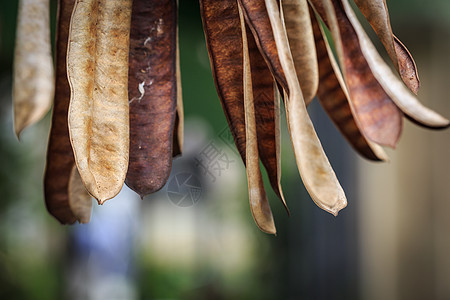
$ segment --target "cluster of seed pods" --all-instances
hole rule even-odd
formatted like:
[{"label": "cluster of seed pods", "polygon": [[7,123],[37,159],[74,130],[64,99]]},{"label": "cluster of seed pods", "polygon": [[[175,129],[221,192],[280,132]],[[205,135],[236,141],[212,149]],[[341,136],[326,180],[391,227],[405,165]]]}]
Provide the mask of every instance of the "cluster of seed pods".
[{"label": "cluster of seed pods", "polygon": [[[315,203],[323,209],[335,215],[347,205],[346,197],[323,150],[307,111],[307,105],[316,98],[354,149],[365,158],[376,161],[384,161],[388,158],[381,146],[395,147],[401,135],[403,116],[420,125],[433,129],[449,127],[449,121],[421,104],[416,97],[420,84],[414,60],[406,48],[392,32],[385,0],[355,0],[356,4],[376,32],[400,76],[395,75],[371,43],[347,0],[200,0],[200,7],[213,76],[219,97],[237,148],[246,167],[250,207],[257,226],[264,232],[276,233],[275,224],[265,190],[259,165],[261,161],[267,172],[272,188],[287,209],[280,182],[280,104],[284,104],[297,165],[304,184]],[[17,135],[27,126],[39,120],[51,106],[54,88],[53,113],[44,182],[46,204],[50,213],[62,223],[89,222],[92,196],[102,203],[118,194],[124,182],[142,197],[163,188],[169,176],[173,157],[181,153],[183,141],[183,116],[180,78],[176,0],[59,0],[54,81],[49,37],[48,0],[20,0],[15,60],[14,89],[15,126]],[[336,61],[325,32],[330,32],[337,55]]]}]

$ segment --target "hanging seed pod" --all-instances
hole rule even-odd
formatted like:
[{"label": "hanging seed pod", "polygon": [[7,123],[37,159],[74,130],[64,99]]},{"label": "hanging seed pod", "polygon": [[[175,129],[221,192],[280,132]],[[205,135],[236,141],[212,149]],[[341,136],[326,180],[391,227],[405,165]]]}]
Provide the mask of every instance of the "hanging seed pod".
[{"label": "hanging seed pod", "polygon": [[317,58],[315,48],[313,32],[309,12],[307,0],[281,0],[281,8],[282,16],[286,29],[291,53],[293,58],[297,75],[300,85],[306,106],[312,101],[317,92],[319,79]]},{"label": "hanging seed pod", "polygon": [[265,0],[265,2],[270,20],[281,64],[289,86],[289,93],[285,100],[288,123],[297,164],[305,186],[315,203],[323,209],[335,215],[347,204],[345,195],[325,154],[308,115],[296,74],[292,57],[290,52],[286,34],[282,23],[279,9],[276,0]]},{"label": "hanging seed pod", "polygon": [[244,53],[248,51],[249,69],[246,74],[244,69],[244,76],[251,74],[250,79],[244,78],[244,82],[251,79],[250,83],[244,84],[244,88],[251,86],[251,91],[252,95],[247,95],[249,104],[254,106],[254,111],[256,126],[258,153],[262,163],[266,170],[273,190],[281,201],[289,215],[289,212],[283,194],[281,186],[281,157],[280,150],[281,144],[280,121],[280,100],[277,94],[274,80],[268,67],[256,44],[256,42],[248,26],[244,26],[246,31],[245,36],[248,50],[244,47]]},{"label": "hanging seed pod", "polygon": [[258,0],[259,1],[249,0],[238,0],[241,6],[247,24],[251,30],[260,51],[266,61],[271,72],[280,87],[280,93],[288,90],[288,84],[281,65],[270,21],[264,1]]},{"label": "hanging seed pod", "polygon": [[419,101],[397,77],[393,73],[378,53],[361,26],[348,2],[345,0],[342,3],[342,8],[355,31],[361,46],[361,49],[374,75],[378,81],[397,106],[403,111],[410,120],[422,126],[433,129],[440,129],[450,126],[450,121],[428,108],[422,105]]},{"label": "hanging seed pod", "polygon": [[[245,124],[246,146],[246,165],[249,194],[249,198],[251,210],[254,219],[259,228],[266,233],[275,234],[276,230],[270,206],[265,192],[261,173],[259,165],[258,141],[257,127],[257,123],[255,115],[255,103],[253,97],[253,89],[251,64],[249,52],[249,46],[247,42],[247,32],[244,19],[240,6],[239,11],[242,35],[243,57],[243,76],[244,98]],[[259,88],[256,84],[254,88]]]},{"label": "hanging seed pod", "polygon": [[319,64],[319,76],[320,80],[317,97],[321,105],[347,140],[359,154],[368,159],[376,161],[384,161],[388,160],[387,155],[380,146],[366,139],[362,133],[354,115],[354,110],[351,105],[346,87],[332,52],[329,46],[325,35],[313,13],[312,12],[311,18]]},{"label": "hanging seed pod", "polygon": [[177,29],[177,4],[175,0],[161,0],[155,1],[133,0],[130,42],[129,73],[128,91],[130,102],[130,161],[126,180],[126,184],[142,197],[163,188],[170,174],[172,159],[174,138],[178,142],[178,136],[174,137],[175,124],[180,100],[177,92],[178,88]]},{"label": "hanging seed pod", "polygon": [[70,19],[74,5],[75,0],[59,0],[58,5],[58,15],[56,45],[56,70],[55,93],[51,128],[47,153],[46,169],[44,177],[44,184],[45,202],[48,210],[57,220],[63,224],[72,224],[77,220],[81,223],[89,223],[92,201],[90,196],[85,189],[82,182],[76,166],[69,137],[68,124],[67,120],[70,97],[70,89],[67,78],[66,58]]},{"label": "hanging seed pod", "polygon": [[417,94],[420,86],[420,82],[416,65],[409,51],[393,33],[391,27],[387,5],[385,0],[355,0],[355,2],[370,24],[375,31],[400,75],[403,81],[414,94]]},{"label": "hanging seed pod", "polygon": [[348,20],[337,2],[328,0],[322,1],[323,10],[316,3],[320,1],[315,0],[310,2],[312,2],[320,15],[330,28],[336,47],[339,60],[341,64],[344,77],[348,88],[350,99],[354,108],[356,117],[363,133],[367,138],[379,144],[395,147],[401,135],[403,115],[373,75],[372,71],[361,51],[356,34]]},{"label": "hanging seed pod", "polygon": [[19,3],[14,59],[13,89],[14,113],[14,129],[18,138],[23,129],[35,123],[44,117],[50,108],[54,92],[54,81],[53,64],[51,51],[49,13],[49,0],[20,0]]},{"label": "hanging seed pod", "polygon": [[129,150],[128,72],[128,59],[131,7],[132,0],[77,0],[73,11],[70,28],[67,62],[69,83],[71,88],[71,97],[69,111],[69,132],[77,166],[84,184],[91,195],[95,197],[100,204],[118,194],[124,182],[128,166]]}]

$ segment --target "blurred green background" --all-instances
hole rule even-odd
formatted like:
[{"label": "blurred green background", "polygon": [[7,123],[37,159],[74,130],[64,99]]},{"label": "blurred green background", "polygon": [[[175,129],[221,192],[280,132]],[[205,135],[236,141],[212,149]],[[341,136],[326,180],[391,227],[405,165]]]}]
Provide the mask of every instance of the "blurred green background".
[{"label": "blurred green background", "polygon": [[[179,23],[183,96],[186,121],[185,154],[175,160],[170,180],[182,173],[193,174],[200,179],[202,194],[197,204],[187,207],[176,206],[169,200],[167,187],[142,201],[129,190],[100,207],[95,205],[90,225],[62,226],[46,212],[43,199],[42,180],[50,116],[24,132],[19,143],[12,129],[11,81],[17,2],[1,0],[0,5],[0,123],[0,299],[348,299],[450,299],[450,220],[450,136],[449,131],[431,132],[405,122],[404,134],[396,152],[390,151],[391,162],[383,165],[364,161],[352,151],[317,104],[313,103],[309,110],[326,152],[347,195],[350,204],[336,218],[316,207],[304,189],[295,164],[283,114],[282,183],[291,214],[289,218],[272,191],[267,188],[277,227],[277,237],[264,234],[256,228],[249,210],[245,170],[230,141],[226,122],[212,79],[197,1],[180,0]],[[448,90],[450,70],[450,2],[446,0],[420,1],[389,1],[392,26],[397,36],[404,42],[415,57],[422,83],[419,97],[427,105],[450,117]],[[214,181],[200,171],[195,161],[208,145],[214,145],[233,161]],[[52,35],[56,11],[56,1],[52,0]]]}]

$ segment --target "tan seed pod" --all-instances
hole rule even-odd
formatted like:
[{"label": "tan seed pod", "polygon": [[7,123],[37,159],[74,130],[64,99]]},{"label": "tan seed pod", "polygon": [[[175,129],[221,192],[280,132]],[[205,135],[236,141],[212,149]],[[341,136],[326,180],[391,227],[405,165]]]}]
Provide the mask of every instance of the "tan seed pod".
[{"label": "tan seed pod", "polygon": [[68,51],[67,55],[68,77],[71,90],[71,97],[69,111],[69,132],[77,166],[81,177],[89,193],[97,199],[100,204],[118,194],[124,182],[128,166],[129,148],[128,67],[129,36],[132,0],[77,0],[71,19]]},{"label": "tan seed pod", "polygon": [[265,0],[267,10],[270,20],[281,64],[289,86],[289,90],[288,97],[285,97],[285,103],[290,133],[296,159],[299,170],[305,186],[314,202],[321,208],[335,215],[348,204],[343,190],[339,183],[333,170],[324,152],[311,121],[308,115],[296,74],[285,31],[281,21],[280,11],[276,0]]},{"label": "tan seed pod", "polygon": [[19,4],[14,59],[13,89],[14,115],[14,126],[16,135],[19,137],[23,129],[35,123],[44,117],[50,108],[52,101],[54,90],[54,78],[53,63],[51,51],[49,13],[49,0],[20,0]]},{"label": "tan seed pod", "polygon": [[239,6],[239,12],[242,34],[243,56],[243,76],[245,123],[246,147],[246,165],[249,194],[249,200],[252,214],[256,223],[261,230],[267,233],[276,234],[276,230],[273,217],[264,187],[261,173],[259,165],[258,138],[257,129],[257,123],[255,115],[255,103],[253,97],[252,75],[249,51],[247,40],[247,36],[245,23],[241,8]]},{"label": "tan seed pod", "polygon": [[288,38],[290,48],[294,62],[295,68],[306,105],[307,105],[312,101],[316,94],[318,87],[319,78],[318,71],[318,66],[313,33],[307,0],[281,0],[281,10]]}]

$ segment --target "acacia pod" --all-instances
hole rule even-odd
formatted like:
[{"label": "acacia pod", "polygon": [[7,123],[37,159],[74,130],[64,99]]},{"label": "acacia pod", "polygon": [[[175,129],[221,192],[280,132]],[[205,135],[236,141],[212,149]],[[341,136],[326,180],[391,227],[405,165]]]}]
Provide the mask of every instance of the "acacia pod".
[{"label": "acacia pod", "polygon": [[71,20],[67,58],[67,70],[71,93],[69,112],[69,132],[77,166],[84,184],[89,193],[97,199],[100,204],[118,194],[123,186],[128,166],[129,150],[128,68],[129,36],[130,30],[131,0],[76,0]]},{"label": "acacia pod", "polygon": [[206,41],[213,77],[218,95],[238,151],[245,165],[246,150],[245,123],[243,91],[243,49],[238,6],[236,2],[232,0],[219,1],[209,0],[200,0],[200,7]]},{"label": "acacia pod", "polygon": [[270,234],[276,234],[276,230],[273,217],[264,187],[261,173],[259,165],[259,158],[258,145],[262,141],[258,141],[257,124],[255,113],[256,102],[254,102],[253,95],[252,72],[249,51],[249,46],[247,43],[247,36],[244,18],[240,6],[239,13],[241,25],[243,52],[243,75],[244,97],[245,123],[246,147],[246,165],[249,195],[249,199],[252,215],[258,227],[263,231]]},{"label": "acacia pod", "polygon": [[130,158],[126,184],[142,197],[161,189],[167,181],[171,171],[175,127],[178,101],[177,85],[177,5],[176,0],[160,0],[156,1],[134,0],[132,8],[130,43],[129,70],[129,86],[128,93],[130,101]]},{"label": "acacia pod", "polygon": [[18,138],[23,129],[35,123],[44,117],[50,108],[54,92],[54,78],[53,63],[51,51],[49,14],[49,0],[19,0],[18,17],[15,46],[13,73],[13,87],[14,125],[15,132]]},{"label": "acacia pod", "polygon": [[[355,31],[342,8],[338,2],[328,0],[320,1],[315,0],[311,1],[319,14],[327,22],[332,34],[338,56],[349,94],[360,128],[365,136],[372,141],[379,144],[395,147],[400,137],[402,129],[402,113],[394,103],[375,77],[363,54]],[[322,2],[323,7],[315,4],[319,2]]]},{"label": "acacia pod", "polygon": [[413,95],[407,87],[393,73],[378,53],[357,19],[351,7],[347,1],[342,0],[342,8],[346,14],[357,35],[362,51],[376,78],[386,92],[400,109],[404,112],[409,119],[422,126],[433,129],[438,129],[445,128],[450,126],[450,122],[444,117],[421,104],[415,95]]},{"label": "acacia pod", "polygon": [[92,209],[92,198],[86,190],[79,174],[76,164],[73,164],[72,171],[70,177],[68,188],[69,200],[69,205],[72,212],[76,218],[80,223],[89,223]]},{"label": "acacia pod", "polygon": [[360,129],[352,106],[341,74],[325,35],[312,11],[311,18],[319,66],[319,84],[317,97],[320,103],[337,127],[353,148],[361,155],[369,160],[380,161],[388,161],[388,156],[380,146],[366,139]]},{"label": "acacia pod", "polygon": [[297,75],[306,105],[308,105],[313,99],[317,92],[319,80],[317,59],[314,41],[313,31],[312,29],[307,0],[281,0],[281,10],[292,55]]},{"label": "acacia pod", "polygon": [[[238,6],[235,1],[200,1],[206,41],[216,88],[237,148],[245,165],[246,163],[246,142],[243,79],[243,45]],[[273,79],[264,60],[262,59],[253,39],[249,39],[253,50],[251,54],[254,58],[254,66],[262,72],[251,77],[258,83],[257,98],[259,105],[256,117],[258,136],[263,139],[265,143],[258,143],[261,155],[261,160],[268,173],[271,184],[275,192],[287,210],[280,184],[280,178],[281,174],[279,152],[279,129],[276,124],[275,109],[275,102],[273,86]]]},{"label": "acacia pod", "polygon": [[380,39],[393,63],[400,75],[403,81],[408,87],[412,91],[417,95],[420,85],[420,81],[418,75],[417,68],[412,56],[405,46],[401,42],[392,32],[386,0],[355,0],[355,2],[374,30]]},{"label": "acacia pod", "polygon": [[[281,185],[281,156],[280,152],[281,142],[279,97],[277,97],[274,84],[274,80],[268,67],[256,44],[256,42],[248,26],[244,26],[246,31],[245,36],[248,50],[244,47],[244,62],[248,54],[249,68],[247,74],[244,69],[244,76],[250,74],[250,79],[244,78],[244,82],[251,79],[251,82],[244,84],[244,89],[247,85],[252,87],[252,91],[251,99],[244,101],[246,105],[253,105],[256,125],[258,152],[261,161],[267,172],[271,186],[275,193],[281,201],[287,212],[289,214],[282,190]],[[249,92],[251,91],[244,91],[244,95]]]},{"label": "acacia pod", "polygon": [[335,215],[347,205],[346,197],[324,152],[311,121],[308,115],[296,74],[295,68],[289,47],[286,34],[280,16],[280,12],[276,0],[265,0],[266,5],[275,40],[280,61],[289,86],[289,90],[288,97],[285,97],[285,103],[290,133],[297,164],[305,186],[314,202],[321,208]]},{"label": "acacia pod", "polygon": [[182,96],[181,74],[180,65],[179,39],[178,32],[178,26],[177,31],[176,66],[177,88],[177,102],[175,124],[174,128],[173,149],[173,157],[175,157],[182,154],[183,150],[184,136],[184,114]]},{"label": "acacia pod", "polygon": [[47,153],[46,168],[44,178],[44,190],[46,207],[50,214],[63,224],[72,224],[77,220],[81,223],[85,223],[89,221],[92,203],[90,196],[85,189],[83,185],[76,169],[73,153],[69,137],[68,124],[67,120],[70,97],[70,89],[67,78],[66,58],[70,19],[74,5],[75,0],[59,0],[58,5],[58,15],[56,45],[56,68],[55,93],[51,128]]},{"label": "acacia pod", "polygon": [[255,40],[260,51],[267,63],[270,70],[277,82],[280,92],[283,90],[288,90],[288,86],[286,78],[281,65],[274,38],[274,36],[264,0],[238,0],[241,6],[246,22],[253,34]]}]

